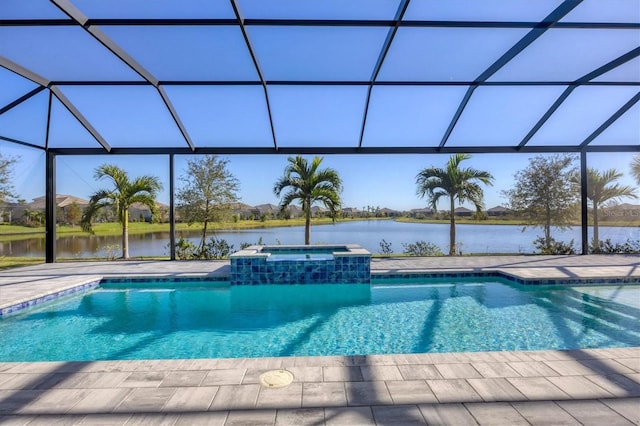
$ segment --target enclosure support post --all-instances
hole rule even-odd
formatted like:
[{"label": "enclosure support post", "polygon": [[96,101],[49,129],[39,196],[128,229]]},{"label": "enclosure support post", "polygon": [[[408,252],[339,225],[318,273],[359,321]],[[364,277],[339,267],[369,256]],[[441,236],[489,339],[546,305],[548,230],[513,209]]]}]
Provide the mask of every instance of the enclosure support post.
[{"label": "enclosure support post", "polygon": [[589,250],[588,237],[588,215],[587,192],[587,153],[584,151],[580,151],[580,177],[581,187],[580,191],[581,209],[581,254],[584,255],[588,254]]},{"label": "enclosure support post", "polygon": [[169,247],[170,253],[170,259],[175,261],[175,217],[174,194],[174,154],[169,154],[169,211],[170,233],[169,237],[170,239]]},{"label": "enclosure support post", "polygon": [[46,232],[45,237],[45,263],[51,263],[55,262],[56,254],[56,155],[47,150],[46,154],[45,179],[45,228]]}]

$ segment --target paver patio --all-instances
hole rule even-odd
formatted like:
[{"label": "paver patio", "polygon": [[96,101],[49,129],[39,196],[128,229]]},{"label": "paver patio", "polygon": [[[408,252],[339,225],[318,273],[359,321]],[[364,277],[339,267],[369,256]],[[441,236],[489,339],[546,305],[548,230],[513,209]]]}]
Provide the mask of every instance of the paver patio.
[{"label": "paver patio", "polygon": [[[507,425],[524,424],[640,424],[640,348],[630,348],[545,351],[271,358],[74,362],[0,363],[0,424],[69,424],[266,425],[455,424]],[[374,259],[371,269],[376,272],[477,271],[500,270],[521,277],[587,278],[640,277],[640,256],[501,256],[497,257],[397,259]],[[0,307],[105,276],[162,275],[182,276],[225,275],[228,262],[132,262],[78,263],[41,265],[0,272]],[[288,386],[271,390],[258,383],[259,374],[272,369],[287,369],[294,374],[294,382]]]}]

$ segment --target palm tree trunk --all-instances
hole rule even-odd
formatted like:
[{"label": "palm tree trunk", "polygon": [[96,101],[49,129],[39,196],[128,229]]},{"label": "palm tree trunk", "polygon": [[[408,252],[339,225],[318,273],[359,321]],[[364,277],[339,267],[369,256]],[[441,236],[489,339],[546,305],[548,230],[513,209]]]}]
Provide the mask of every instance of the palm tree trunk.
[{"label": "palm tree trunk", "polygon": [[309,245],[310,243],[310,230],[311,212],[310,207],[309,205],[305,212],[305,245]]},{"label": "palm tree trunk", "polygon": [[454,198],[452,195],[450,198],[450,244],[449,255],[451,256],[455,255],[456,251],[456,235],[455,226],[454,203]]},{"label": "palm tree trunk", "polygon": [[129,259],[128,238],[128,215],[129,217],[128,209],[124,209],[122,216],[122,255],[123,259]]}]

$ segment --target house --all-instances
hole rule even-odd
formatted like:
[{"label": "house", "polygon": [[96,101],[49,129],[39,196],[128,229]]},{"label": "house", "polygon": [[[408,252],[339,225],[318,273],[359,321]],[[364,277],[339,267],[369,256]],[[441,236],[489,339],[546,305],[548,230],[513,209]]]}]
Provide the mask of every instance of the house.
[{"label": "house", "polygon": [[[81,198],[70,195],[58,194],[56,196],[56,203],[57,207],[63,209],[69,206],[74,203],[84,208],[89,204],[89,201]],[[32,203],[27,203],[27,207],[34,210],[45,210],[46,198],[45,196],[41,196],[33,199]]]},{"label": "house", "polygon": [[5,202],[0,204],[0,223],[6,223],[10,224],[13,223],[24,215],[24,211],[27,207],[27,204],[23,203],[15,203]]},{"label": "house", "polygon": [[502,206],[496,206],[487,210],[487,215],[492,217],[503,216],[507,215],[511,212],[510,209],[508,209]]},{"label": "house", "polygon": [[[30,203],[10,203],[12,205],[8,221],[15,223],[16,221],[24,219],[25,212],[44,212],[46,204],[46,196],[35,197]],[[58,209],[57,216],[57,222],[65,222],[70,206],[75,205],[84,210],[89,203],[89,201],[75,196],[62,194],[56,194],[56,205]],[[4,214],[0,213],[0,217]],[[7,216],[5,212],[4,216]]]},{"label": "house", "polygon": [[[151,222],[152,219],[151,214],[149,207],[144,204],[140,203],[133,203],[129,209],[129,216],[132,221],[138,221]],[[165,204],[156,201],[156,206],[158,209],[159,217],[155,218],[161,222],[166,221],[168,214],[169,210],[169,206]]]},{"label": "house", "polygon": [[399,211],[387,208],[382,208],[380,211],[380,215],[383,217],[394,217],[401,216],[402,213]]},{"label": "house", "polygon": [[470,217],[472,216],[474,212],[471,210],[467,208],[463,207],[458,207],[454,209],[454,214],[455,216],[464,217]]},{"label": "house", "polygon": [[435,213],[433,209],[429,208],[423,208],[421,209],[411,209],[409,213],[412,218],[414,218],[418,219],[426,217],[431,216]]},{"label": "house", "polygon": [[311,216],[314,217],[323,217],[327,215],[328,209],[318,206],[312,206],[311,209]]},{"label": "house", "polygon": [[250,219],[253,214],[254,216],[254,207],[250,205],[240,202],[230,203],[230,209],[233,213],[233,214],[237,215],[239,219],[246,220]]}]

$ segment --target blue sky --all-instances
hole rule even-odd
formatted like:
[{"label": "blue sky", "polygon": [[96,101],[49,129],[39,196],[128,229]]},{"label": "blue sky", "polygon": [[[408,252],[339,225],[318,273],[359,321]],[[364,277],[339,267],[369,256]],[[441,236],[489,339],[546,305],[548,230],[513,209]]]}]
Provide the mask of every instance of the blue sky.
[{"label": "blue sky", "polygon": [[[471,82],[530,31],[526,28],[442,27],[399,27],[376,81],[454,82],[460,85],[375,86],[372,90],[361,146],[438,147]],[[478,86],[447,141],[449,147],[517,145],[566,88],[566,84],[640,46],[640,30],[632,28],[597,30],[582,28],[551,28],[488,79],[489,83],[547,82],[556,84]],[[247,33],[265,80],[305,81],[369,81],[389,28],[378,26],[307,27],[247,25]],[[153,26],[107,25],[98,28],[158,80],[258,82],[259,78],[239,27],[232,25],[194,26]],[[367,85],[271,85],[267,87],[277,143],[281,147],[358,147],[367,95]],[[228,86],[170,85],[162,86],[196,147],[274,147],[262,85],[249,84]],[[78,25],[34,27],[0,26],[0,55],[51,80],[142,82],[142,78]],[[157,90],[150,86],[58,85],[60,91],[113,147],[183,147],[187,146]],[[445,166],[447,155],[325,156],[324,166],[336,168],[345,181],[344,206],[361,208],[366,205],[405,209],[425,206],[415,193],[415,176],[422,167]],[[638,86],[615,84],[640,81],[640,58],[635,58],[593,80],[607,85],[578,86],[528,143],[532,146],[578,145],[639,92]],[[561,0],[411,0],[405,20],[539,21],[561,4]],[[243,16],[249,19],[393,19],[399,0],[237,0]],[[113,0],[109,2],[70,0],[88,18],[235,18],[229,1],[173,0]],[[93,170],[102,163],[116,163],[133,175],[148,174],[159,176],[168,188],[167,157],[58,157],[58,191],[86,198],[102,185],[93,180]],[[249,204],[278,203],[271,190],[286,164],[286,156],[268,155],[260,156],[228,156],[230,170],[241,182],[240,199]],[[45,90],[0,116],[0,135],[45,146],[49,92]],[[585,0],[565,16],[560,22],[640,22],[640,3],[636,0]],[[515,172],[527,166],[528,155],[483,155],[476,155],[465,165],[492,172],[497,182],[485,191],[488,208],[505,202],[499,193],[511,186]],[[0,141],[1,154],[22,157],[15,174],[16,191],[27,200],[43,194],[44,156],[39,152]],[[54,96],[48,138],[49,147],[99,147],[99,145]],[[593,141],[591,145],[640,144],[640,102],[636,104]],[[67,18],[52,2],[41,0],[4,0],[0,19]],[[0,67],[0,108],[38,86]],[[589,154],[589,166],[599,169],[615,168],[626,174],[620,183],[636,185],[627,175],[632,154]],[[186,157],[176,157],[176,174],[180,176]],[[159,200],[169,201],[165,188]]]}]

